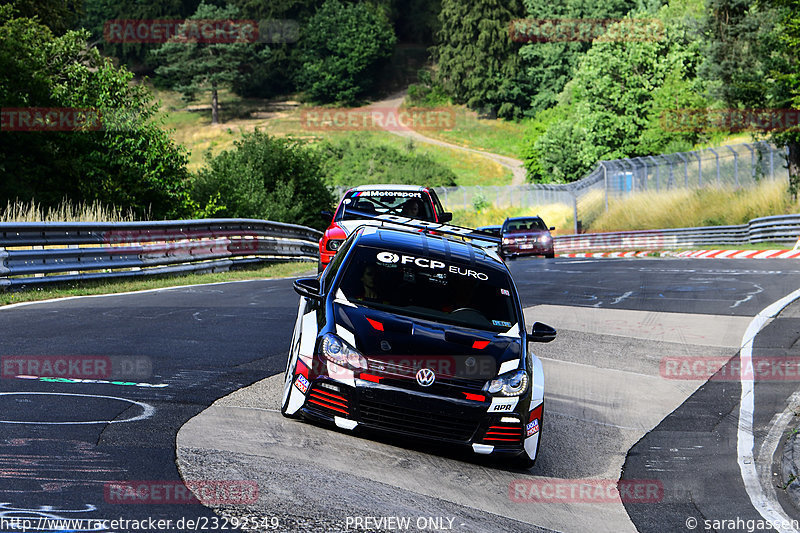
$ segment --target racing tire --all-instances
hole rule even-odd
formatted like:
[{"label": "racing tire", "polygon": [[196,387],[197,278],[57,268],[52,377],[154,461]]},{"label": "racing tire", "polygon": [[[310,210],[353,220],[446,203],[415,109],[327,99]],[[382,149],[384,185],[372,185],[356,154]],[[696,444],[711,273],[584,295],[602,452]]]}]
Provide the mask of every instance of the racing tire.
[{"label": "racing tire", "polygon": [[545,254],[545,258],[551,259],[555,257],[555,254],[553,253],[552,253]]}]

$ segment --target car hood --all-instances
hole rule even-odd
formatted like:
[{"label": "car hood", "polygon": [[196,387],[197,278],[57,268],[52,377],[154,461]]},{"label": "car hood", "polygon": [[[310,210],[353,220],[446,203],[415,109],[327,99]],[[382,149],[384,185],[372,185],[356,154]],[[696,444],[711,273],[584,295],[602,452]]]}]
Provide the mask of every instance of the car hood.
[{"label": "car hood", "polygon": [[393,361],[411,361],[415,364],[425,366],[426,359],[432,362],[430,366],[446,362],[454,369],[477,363],[485,370],[480,377],[489,378],[496,376],[502,363],[521,358],[521,338],[500,333],[439,323],[411,317],[402,316],[371,308],[334,303],[336,325],[353,332],[356,342],[356,347],[366,358]]}]

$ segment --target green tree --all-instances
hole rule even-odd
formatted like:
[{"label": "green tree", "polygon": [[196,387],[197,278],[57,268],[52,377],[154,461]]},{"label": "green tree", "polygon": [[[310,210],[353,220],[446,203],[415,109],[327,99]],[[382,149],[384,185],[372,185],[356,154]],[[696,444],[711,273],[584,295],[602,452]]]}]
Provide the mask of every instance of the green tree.
[{"label": "green tree", "polygon": [[442,0],[442,7],[439,17],[442,26],[438,34],[438,43],[433,53],[439,69],[436,80],[455,101],[486,114],[506,118],[520,116],[527,106],[526,97],[519,76],[519,44],[511,40],[509,29],[511,22],[524,16],[521,0]]},{"label": "green tree", "polygon": [[[800,109],[800,82],[798,75],[800,64],[800,3],[796,0],[768,0],[762,3],[749,0],[711,0],[705,23],[707,41],[706,54],[708,58],[701,72],[711,85],[713,94],[729,108],[773,109],[779,112],[791,108]],[[771,132],[771,141],[789,148],[789,190],[796,197],[800,188],[800,130],[796,128]]]},{"label": "green tree", "polygon": [[0,136],[0,204],[10,200],[36,201],[44,206],[55,206],[64,199],[111,204],[143,214],[149,212],[156,218],[181,216],[186,200],[185,183],[187,178],[185,150],[177,147],[153,119],[158,109],[145,86],[132,84],[132,74],[124,69],[115,68],[110,60],[102,57],[97,50],[87,46],[88,31],[70,31],[59,37],[35,20],[16,16],[9,6],[0,6],[0,100],[5,108],[59,108],[63,114],[78,110],[96,111],[101,115],[100,129],[85,130],[76,125],[68,131],[17,131],[7,114]]},{"label": "green tree", "polygon": [[192,196],[199,206],[214,203],[218,197],[221,206],[216,212],[217,216],[255,218],[301,224],[323,229],[325,224],[319,215],[321,210],[330,208],[334,201],[332,194],[323,182],[323,172],[318,155],[301,141],[290,138],[275,138],[257,130],[253,133],[245,134],[241,140],[235,142],[235,149],[225,151],[213,158],[209,157],[206,166],[200,170],[193,181]]},{"label": "green tree", "polygon": [[415,145],[410,140],[402,150],[386,144],[370,142],[370,137],[361,135],[321,142],[317,147],[323,161],[323,168],[328,184],[349,187],[374,183],[421,184],[428,186],[456,186],[456,177],[452,170],[436,162],[429,156],[416,150]]},{"label": "green tree", "polygon": [[[776,6],[782,9],[782,31],[780,38],[781,49],[785,60],[777,67],[772,69],[772,73],[779,87],[788,89],[788,91],[780,90],[781,93],[788,92],[792,101],[785,107],[790,107],[796,110],[800,110],[800,0],[769,0]],[[788,149],[788,167],[790,184],[789,190],[795,200],[800,192],[800,127],[795,123],[794,127],[785,131],[775,132],[772,137],[778,145],[786,145]],[[784,99],[778,96],[779,102]]]},{"label": "green tree", "polygon": [[13,7],[18,16],[25,18],[37,18],[40,23],[46,26],[56,35],[62,35],[67,31],[74,28],[82,13],[82,0],[0,0],[0,6],[9,5]]},{"label": "green tree", "polygon": [[144,2],[137,0],[83,0],[84,12],[81,23],[83,27],[92,33],[91,41],[96,44],[105,55],[114,57],[134,71],[152,73],[153,66],[148,62],[148,55],[158,44],[125,39],[126,42],[118,42],[119,38],[106,31],[113,21],[124,20],[144,21],[161,20],[182,20],[195,12],[201,0],[164,0],[157,2]]},{"label": "green tree", "polygon": [[302,65],[297,75],[298,86],[313,101],[322,103],[337,102],[352,106],[374,87],[379,67],[390,57],[396,40],[392,27],[383,11],[367,3],[346,4],[337,0],[327,0],[317,11],[302,30],[299,45],[299,55]]},{"label": "green tree", "polygon": [[297,49],[297,41],[299,37],[299,28],[303,27],[322,3],[322,0],[271,0],[267,2],[260,0],[233,0],[229,3],[239,8],[242,18],[260,21],[276,21],[282,33],[269,34],[263,40],[270,49],[267,59],[255,63],[235,81],[233,88],[237,94],[262,98],[292,93],[297,91],[296,76],[302,65]]},{"label": "green tree", "polygon": [[253,45],[258,29],[250,26],[231,32],[220,25],[212,37],[196,38],[195,36],[202,25],[202,21],[235,21],[239,19],[237,10],[233,5],[222,8],[209,4],[201,3],[197,10],[186,22],[181,32],[159,48],[153,51],[153,57],[158,65],[155,73],[170,86],[183,93],[185,99],[192,100],[199,92],[211,91],[212,124],[219,123],[218,92],[220,88],[230,88],[248,64],[264,60],[269,54],[269,48],[258,48]]},{"label": "green tree", "polygon": [[[521,46],[519,53],[521,60],[520,68],[525,82],[524,89],[529,100],[531,112],[537,112],[552,106],[556,103],[558,95],[571,78],[580,59],[592,46],[591,36],[602,31],[599,21],[606,19],[616,19],[627,15],[636,5],[636,0],[608,0],[601,2],[589,0],[568,0],[564,2],[553,2],[549,0],[524,0],[526,16],[529,20],[528,24],[533,31],[531,36],[526,36],[524,32],[517,38],[523,42],[529,40],[534,41]],[[586,38],[570,34],[560,38],[556,33],[557,25],[546,22],[558,19],[565,19],[572,22],[584,19],[597,31],[588,33]],[[522,31],[527,25],[523,23],[518,26]],[[543,40],[536,42],[537,37]]]},{"label": "green tree", "polygon": [[[682,81],[693,80],[702,57],[702,51],[695,27],[702,12],[695,3],[678,0],[660,9],[655,21],[641,20],[641,24],[620,23],[609,27],[604,39],[596,40],[580,62],[572,81],[568,83],[559,98],[559,121],[550,123],[542,134],[533,139],[525,161],[532,181],[573,181],[579,179],[600,160],[639,156],[670,146],[683,146],[698,141],[698,132],[669,131],[660,123],[663,110],[703,104],[704,100],[695,98],[696,93],[702,90],[702,84]],[[618,39],[613,32],[629,32],[631,27],[641,28],[643,35],[662,35],[657,39]]]}]

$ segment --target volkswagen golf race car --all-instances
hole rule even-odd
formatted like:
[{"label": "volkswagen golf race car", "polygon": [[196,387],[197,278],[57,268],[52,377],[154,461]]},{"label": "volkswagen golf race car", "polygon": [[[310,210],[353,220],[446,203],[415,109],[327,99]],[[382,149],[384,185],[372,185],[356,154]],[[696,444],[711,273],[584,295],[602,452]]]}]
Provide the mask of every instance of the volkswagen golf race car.
[{"label": "volkswagen golf race car", "polygon": [[404,216],[431,222],[446,223],[452,219],[452,213],[445,211],[434,189],[420,186],[383,184],[359,186],[346,191],[334,213],[322,212],[331,222],[319,242],[320,259],[319,264],[320,272],[326,267],[349,234],[356,228],[367,223],[373,217],[379,215],[387,215]]},{"label": "volkswagen golf race car", "polygon": [[363,225],[351,234],[320,278],[298,278],[293,285],[301,297],[285,374],[281,411],[285,415],[329,423],[346,430],[365,428],[470,447],[477,454],[501,455],[517,466],[530,467],[536,459],[542,427],[544,392],[544,377],[540,360],[528,349],[528,341],[548,342],[556,337],[555,329],[537,322],[527,334],[520,301],[509,271],[495,252],[447,236],[449,227],[440,225],[435,233]]}]

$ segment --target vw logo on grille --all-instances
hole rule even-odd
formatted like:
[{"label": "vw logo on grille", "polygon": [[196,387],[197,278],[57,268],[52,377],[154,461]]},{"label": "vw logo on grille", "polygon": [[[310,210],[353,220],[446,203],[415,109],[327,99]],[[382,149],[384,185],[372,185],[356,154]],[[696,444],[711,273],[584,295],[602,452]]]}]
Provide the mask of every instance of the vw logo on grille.
[{"label": "vw logo on grille", "polygon": [[416,380],[420,386],[427,387],[431,386],[434,382],[436,377],[434,372],[427,368],[421,368],[416,374]]}]

